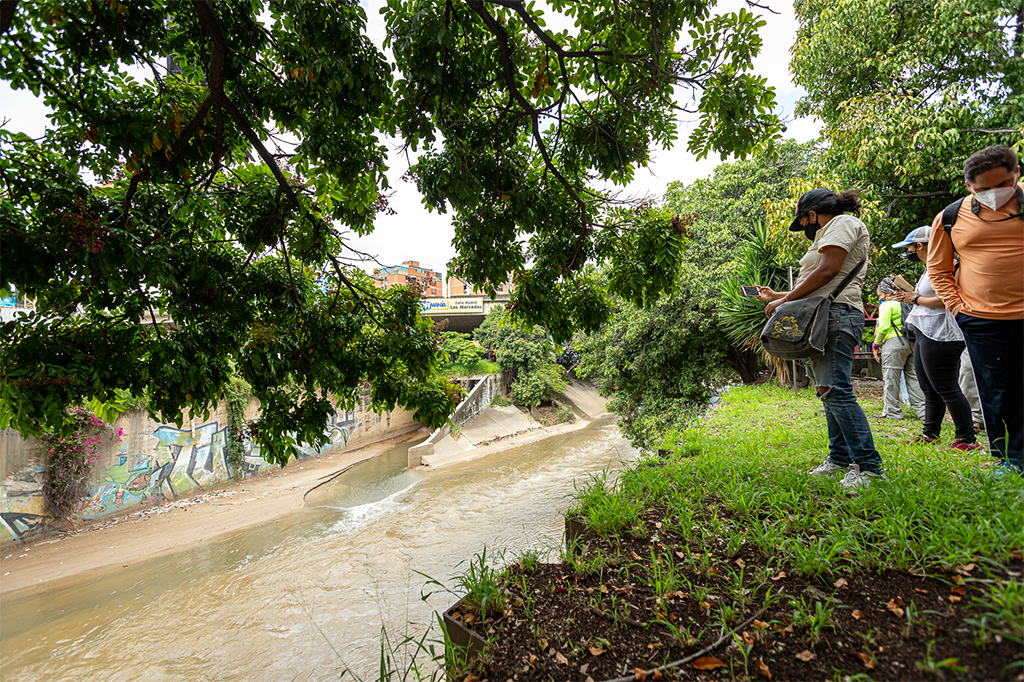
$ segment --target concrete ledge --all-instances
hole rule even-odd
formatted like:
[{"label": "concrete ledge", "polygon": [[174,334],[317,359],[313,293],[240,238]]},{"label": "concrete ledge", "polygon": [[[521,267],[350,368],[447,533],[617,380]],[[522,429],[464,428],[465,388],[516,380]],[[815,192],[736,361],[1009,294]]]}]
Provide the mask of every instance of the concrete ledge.
[{"label": "concrete ledge", "polygon": [[[484,375],[478,379],[475,385],[449,418],[450,423],[434,431],[424,442],[409,449],[408,458],[408,469],[414,469],[425,464],[424,457],[428,458],[436,454],[438,445],[447,437],[451,435],[451,425],[461,426],[489,406],[494,397],[500,394],[504,394],[504,380],[502,375]],[[445,452],[450,451],[446,444],[442,448]],[[470,382],[477,379],[471,377]]]}]

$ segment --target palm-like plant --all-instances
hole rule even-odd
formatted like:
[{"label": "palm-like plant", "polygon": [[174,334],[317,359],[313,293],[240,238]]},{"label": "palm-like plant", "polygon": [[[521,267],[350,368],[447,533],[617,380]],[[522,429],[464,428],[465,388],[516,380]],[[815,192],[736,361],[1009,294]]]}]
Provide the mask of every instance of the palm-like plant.
[{"label": "palm-like plant", "polygon": [[[760,348],[760,332],[765,324],[764,304],[750,297],[742,296],[740,286],[757,284],[770,287],[775,290],[786,290],[788,286],[787,269],[778,263],[779,252],[778,245],[770,240],[767,227],[762,220],[754,224],[752,233],[746,240],[737,268],[732,277],[724,281],[720,289],[720,299],[719,324],[729,341],[743,348]],[[762,351],[761,355],[774,374],[784,381],[788,379],[788,364],[777,360]]]}]

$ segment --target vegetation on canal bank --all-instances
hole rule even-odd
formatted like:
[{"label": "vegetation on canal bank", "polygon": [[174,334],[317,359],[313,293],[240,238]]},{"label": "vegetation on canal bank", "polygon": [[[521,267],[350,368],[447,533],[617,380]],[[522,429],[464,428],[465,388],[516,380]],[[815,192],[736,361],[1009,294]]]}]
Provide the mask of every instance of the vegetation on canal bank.
[{"label": "vegetation on canal bank", "polygon": [[[559,563],[543,564],[530,552],[502,571],[485,570],[486,556],[478,557],[459,582],[464,598],[455,610],[458,619],[486,639],[485,654],[469,660],[449,645],[446,664],[450,680],[593,679],[1014,679],[1024,674],[1024,589],[1020,586],[1024,541],[1024,481],[1017,477],[991,478],[988,454],[966,454],[933,445],[903,444],[919,427],[918,421],[872,423],[890,480],[851,497],[840,491],[838,480],[813,478],[806,474],[826,454],[827,440],[823,418],[810,391],[794,393],[771,385],[736,387],[696,427],[668,436],[661,450],[643,456],[614,480],[604,475],[579,486],[570,514],[588,524],[591,538],[563,548]],[[881,407],[877,389],[858,389],[867,413]]]}]

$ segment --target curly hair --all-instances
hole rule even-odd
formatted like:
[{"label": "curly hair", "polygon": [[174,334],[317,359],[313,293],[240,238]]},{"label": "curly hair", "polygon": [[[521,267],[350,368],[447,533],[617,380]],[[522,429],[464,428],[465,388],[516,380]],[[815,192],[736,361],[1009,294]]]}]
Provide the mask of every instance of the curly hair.
[{"label": "curly hair", "polygon": [[1010,148],[1004,145],[992,145],[972,154],[965,163],[964,174],[965,180],[972,184],[978,175],[996,168],[1004,168],[1011,172],[1018,168],[1018,159],[1016,153]]}]

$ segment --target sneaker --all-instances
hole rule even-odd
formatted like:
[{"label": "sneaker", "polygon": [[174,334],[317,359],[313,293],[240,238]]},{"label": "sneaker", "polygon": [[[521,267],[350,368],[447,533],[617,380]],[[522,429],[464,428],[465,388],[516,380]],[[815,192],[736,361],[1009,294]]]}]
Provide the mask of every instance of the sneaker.
[{"label": "sneaker", "polygon": [[884,413],[873,415],[873,418],[879,420],[889,419],[894,420],[901,420],[905,418],[901,415],[902,416],[890,416]]},{"label": "sneaker", "polygon": [[949,446],[950,448],[959,450],[964,452],[977,450],[983,448],[982,444],[977,441],[970,443],[960,440],[954,440]]},{"label": "sneaker", "polygon": [[1001,479],[1015,474],[1024,478],[1024,468],[1015,465],[1005,460],[999,460],[991,469],[989,473],[990,478]]},{"label": "sneaker", "polygon": [[901,441],[902,443],[907,444],[934,443],[939,441],[939,437],[929,436],[921,434],[913,437],[912,439],[908,440]]},{"label": "sneaker", "polygon": [[853,464],[840,483],[841,488],[848,493],[856,493],[861,489],[869,486],[876,482],[881,481],[888,482],[888,478],[883,473],[869,472],[862,472],[859,465]]},{"label": "sneaker", "polygon": [[808,472],[811,475],[826,477],[833,476],[849,471],[849,465],[841,465],[834,462],[831,457],[827,457],[817,467]]},{"label": "sneaker", "polygon": [[973,426],[975,431],[978,432],[983,432],[985,431],[985,427],[983,423],[979,422],[974,422]]}]

